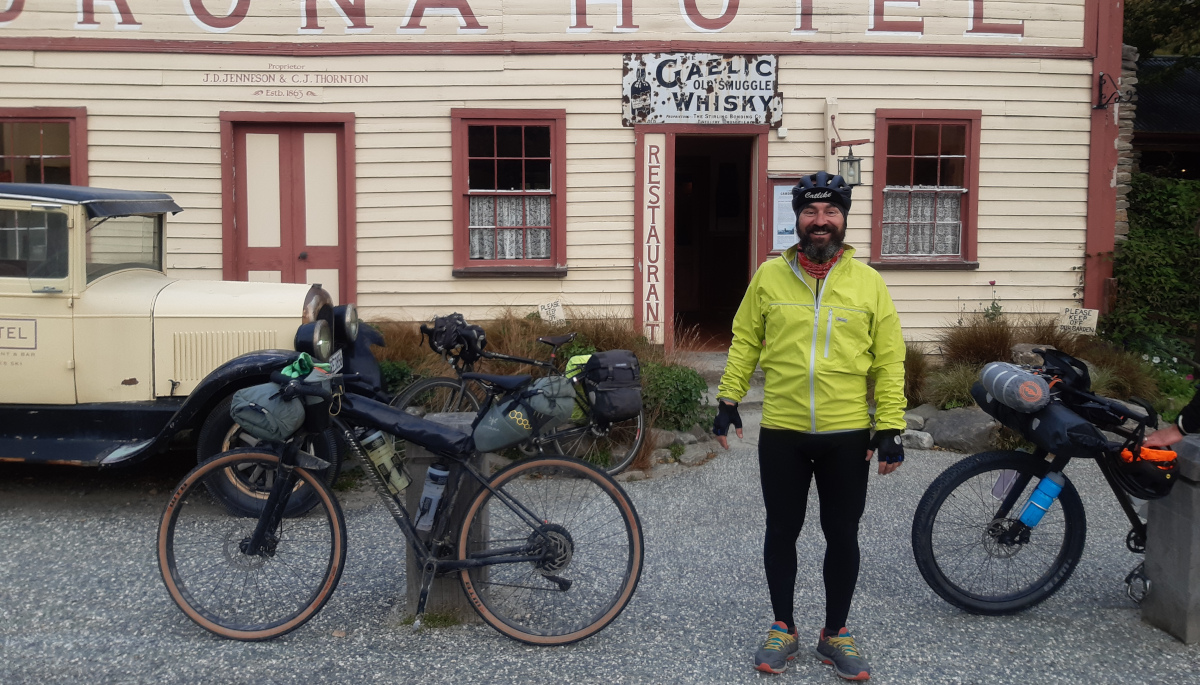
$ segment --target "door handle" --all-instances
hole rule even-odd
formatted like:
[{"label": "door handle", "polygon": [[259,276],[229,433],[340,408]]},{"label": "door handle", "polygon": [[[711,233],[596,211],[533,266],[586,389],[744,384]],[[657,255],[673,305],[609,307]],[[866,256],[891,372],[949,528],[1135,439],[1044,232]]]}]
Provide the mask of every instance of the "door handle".
[{"label": "door handle", "polygon": [[309,254],[305,251],[301,251],[298,256],[298,259],[302,261],[307,260]]}]

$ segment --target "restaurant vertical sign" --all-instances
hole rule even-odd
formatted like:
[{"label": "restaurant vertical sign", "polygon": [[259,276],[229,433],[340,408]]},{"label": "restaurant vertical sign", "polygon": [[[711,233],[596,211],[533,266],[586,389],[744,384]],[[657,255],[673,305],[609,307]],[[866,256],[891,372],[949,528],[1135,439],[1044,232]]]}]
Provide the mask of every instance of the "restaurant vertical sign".
[{"label": "restaurant vertical sign", "polygon": [[666,134],[645,134],[643,141],[641,178],[642,216],[640,254],[641,301],[639,305],[644,333],[650,342],[656,344],[665,344],[665,322],[667,317],[665,295],[667,286],[666,277],[665,231],[666,227],[665,178]]}]

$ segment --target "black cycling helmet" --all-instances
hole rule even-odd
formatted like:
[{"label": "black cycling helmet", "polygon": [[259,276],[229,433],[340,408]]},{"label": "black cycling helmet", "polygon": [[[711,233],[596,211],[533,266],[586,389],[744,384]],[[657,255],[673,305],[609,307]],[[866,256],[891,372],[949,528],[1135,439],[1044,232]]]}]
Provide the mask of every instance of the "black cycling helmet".
[{"label": "black cycling helmet", "polygon": [[792,191],[792,206],[794,213],[798,215],[803,208],[810,204],[817,202],[828,202],[836,205],[842,210],[843,216],[847,215],[851,205],[851,194],[852,188],[840,175],[830,174],[825,171],[820,171],[808,176],[802,177]]}]

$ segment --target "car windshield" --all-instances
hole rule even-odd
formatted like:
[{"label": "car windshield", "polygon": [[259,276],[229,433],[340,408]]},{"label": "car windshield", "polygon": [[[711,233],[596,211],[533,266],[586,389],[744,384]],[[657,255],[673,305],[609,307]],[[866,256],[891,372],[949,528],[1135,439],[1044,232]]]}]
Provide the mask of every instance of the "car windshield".
[{"label": "car windshield", "polygon": [[158,215],[134,215],[92,220],[87,231],[87,279],[89,283],[106,274],[120,270],[140,268],[162,271],[162,217]]}]

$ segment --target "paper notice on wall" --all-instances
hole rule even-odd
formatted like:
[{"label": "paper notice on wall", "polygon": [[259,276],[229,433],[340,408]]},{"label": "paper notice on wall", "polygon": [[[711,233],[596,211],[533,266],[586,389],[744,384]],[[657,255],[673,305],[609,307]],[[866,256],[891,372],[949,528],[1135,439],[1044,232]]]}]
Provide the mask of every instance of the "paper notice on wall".
[{"label": "paper notice on wall", "polygon": [[1063,332],[1087,335],[1096,335],[1099,311],[1095,309],[1089,309],[1065,307],[1062,311],[1059,318],[1059,330]]},{"label": "paper notice on wall", "polygon": [[774,185],[774,218],[772,251],[783,251],[796,243],[795,227],[796,219],[791,206],[792,192],[792,185]]},{"label": "paper notice on wall", "polygon": [[564,321],[564,316],[561,301],[556,300],[551,302],[539,305],[538,310],[542,320],[548,322],[554,323]]}]

